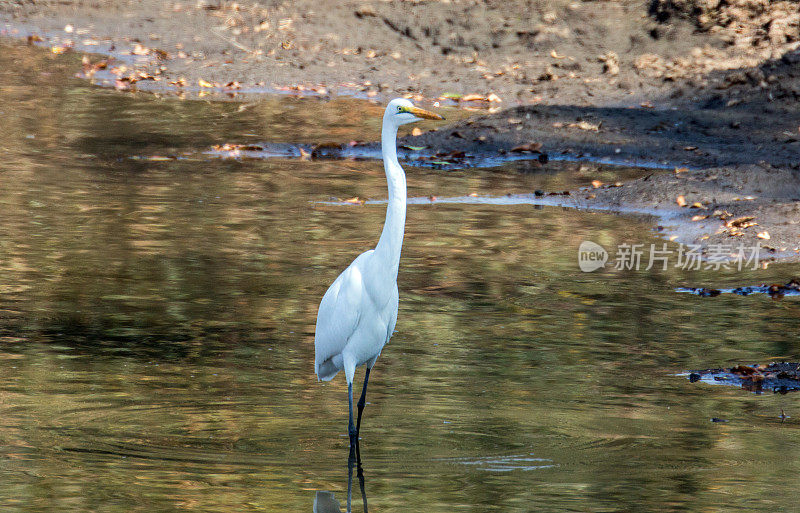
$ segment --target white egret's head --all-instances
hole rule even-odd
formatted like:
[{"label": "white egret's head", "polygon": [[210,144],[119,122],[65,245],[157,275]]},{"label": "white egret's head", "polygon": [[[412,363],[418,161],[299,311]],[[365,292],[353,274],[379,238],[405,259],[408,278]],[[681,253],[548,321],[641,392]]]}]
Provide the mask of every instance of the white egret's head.
[{"label": "white egret's head", "polygon": [[410,123],[426,119],[443,120],[444,118],[439,115],[414,106],[410,101],[406,99],[399,98],[391,101],[388,105],[384,116],[384,120],[390,120],[395,126],[399,126]]}]

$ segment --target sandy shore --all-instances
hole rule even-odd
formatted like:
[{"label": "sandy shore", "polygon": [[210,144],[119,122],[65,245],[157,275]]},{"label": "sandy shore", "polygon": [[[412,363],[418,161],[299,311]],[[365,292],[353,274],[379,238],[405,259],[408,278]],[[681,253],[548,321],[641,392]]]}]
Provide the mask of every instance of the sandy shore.
[{"label": "sandy shore", "polygon": [[424,103],[449,101],[485,114],[403,142],[409,144],[474,154],[501,154],[530,142],[546,153],[609,158],[671,169],[618,186],[599,185],[596,189],[572,192],[583,206],[667,212],[679,241],[698,244],[759,243],[767,248],[763,258],[800,259],[800,182],[800,12],[796,1],[761,3],[744,0],[733,5],[691,1],[531,2],[309,2],[182,2],[102,0],[75,4],[28,2],[0,5],[3,35],[66,51],[116,56],[104,70],[94,67],[100,57],[91,56],[83,71],[91,78],[123,90],[140,87],[182,94],[238,94],[244,91],[287,91],[302,94],[354,94],[381,101],[397,95],[409,95]]}]

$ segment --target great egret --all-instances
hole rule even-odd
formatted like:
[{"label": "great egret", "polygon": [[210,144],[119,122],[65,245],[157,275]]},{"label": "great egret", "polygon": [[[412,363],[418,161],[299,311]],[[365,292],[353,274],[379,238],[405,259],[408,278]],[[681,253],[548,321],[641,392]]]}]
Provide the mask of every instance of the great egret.
[{"label": "great egret", "polygon": [[[407,199],[405,174],[397,159],[396,138],[399,126],[425,119],[442,120],[442,116],[416,107],[407,99],[394,99],[388,105],[384,113],[381,138],[384,166],[388,184],[389,197],[384,227],[376,247],[361,254],[342,272],[324,294],[319,307],[315,335],[315,371],[319,380],[331,380],[340,370],[344,369],[348,385],[349,405],[349,432],[351,448],[357,444],[370,370],[393,333],[398,313],[398,298],[397,277],[404,232]],[[358,405],[358,422],[353,424],[353,383],[355,368],[367,364],[362,392]]]}]

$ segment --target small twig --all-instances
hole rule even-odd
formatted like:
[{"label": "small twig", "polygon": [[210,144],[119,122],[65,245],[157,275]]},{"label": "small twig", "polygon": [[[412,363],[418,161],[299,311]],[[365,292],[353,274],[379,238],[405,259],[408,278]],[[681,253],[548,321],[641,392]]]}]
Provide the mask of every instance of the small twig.
[{"label": "small twig", "polygon": [[241,50],[252,54],[256,52],[238,42],[234,39],[226,37],[220,33],[215,29],[210,30],[222,39]]}]

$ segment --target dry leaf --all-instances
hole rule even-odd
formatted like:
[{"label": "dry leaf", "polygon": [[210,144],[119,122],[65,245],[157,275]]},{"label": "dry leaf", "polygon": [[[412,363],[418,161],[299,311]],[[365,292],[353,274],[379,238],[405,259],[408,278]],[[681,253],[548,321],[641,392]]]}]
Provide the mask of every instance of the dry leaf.
[{"label": "dry leaf", "polygon": [[598,180],[593,180],[591,183],[594,189],[595,188],[600,188],[603,184],[604,183]]},{"label": "dry leaf", "polygon": [[481,95],[477,94],[468,94],[463,96],[459,99],[462,101],[487,101],[487,98]]},{"label": "dry leaf", "polygon": [[524,152],[539,153],[542,147],[542,144],[537,142],[529,142],[531,143],[522,144],[514,147],[509,151],[520,153]]},{"label": "dry leaf", "polygon": [[690,208],[695,208],[700,209],[707,210],[707,206],[706,208],[702,203],[698,202],[696,202],[692,204]]},{"label": "dry leaf", "polygon": [[677,204],[681,207],[685,207],[687,204],[685,197],[683,195],[679,195],[676,199]]},{"label": "dry leaf", "polygon": [[729,220],[725,223],[727,227],[731,228],[735,228],[742,229],[757,225],[754,221],[755,217],[753,216],[744,216],[738,218]]},{"label": "dry leaf", "polygon": [[490,102],[499,103],[503,102],[501,101],[503,100],[494,93],[490,93],[486,99]]},{"label": "dry leaf", "polygon": [[691,218],[691,221],[694,221],[692,222],[703,220],[707,218],[709,216],[705,215],[696,215]]},{"label": "dry leaf", "polygon": [[343,201],[346,203],[355,204],[362,204],[362,205],[366,202],[357,197],[352,197],[354,198],[350,198]]},{"label": "dry leaf", "polygon": [[599,131],[601,124],[599,123],[596,124],[585,121],[581,121],[576,123],[571,123],[567,125],[568,127],[577,128],[584,130],[591,131]]},{"label": "dry leaf", "polygon": [[674,169],[674,173],[676,174],[688,172],[688,168],[684,167],[677,167]]},{"label": "dry leaf", "polygon": [[201,78],[202,79],[198,79],[198,83],[200,87],[208,88],[212,88],[215,86],[214,85],[207,81]]},{"label": "dry leaf", "polygon": [[768,240],[771,238],[769,233],[766,231],[761,232],[757,233],[757,237],[761,239]]},{"label": "dry leaf", "polygon": [[412,130],[411,135],[414,136],[418,136],[422,134],[422,130],[417,127],[414,127]]}]

